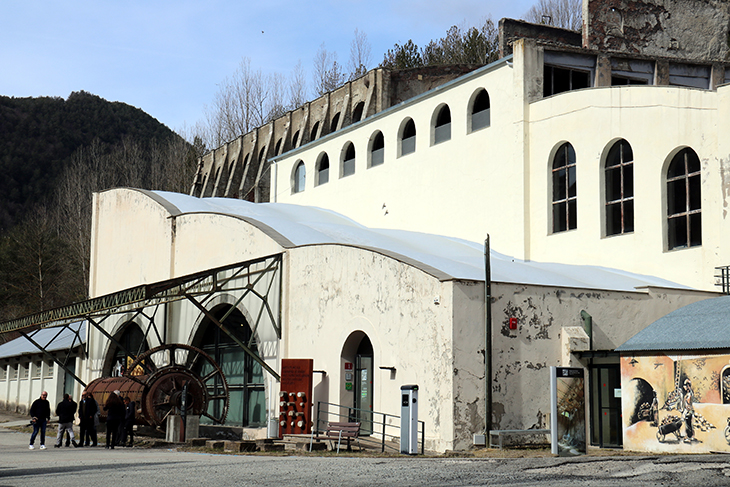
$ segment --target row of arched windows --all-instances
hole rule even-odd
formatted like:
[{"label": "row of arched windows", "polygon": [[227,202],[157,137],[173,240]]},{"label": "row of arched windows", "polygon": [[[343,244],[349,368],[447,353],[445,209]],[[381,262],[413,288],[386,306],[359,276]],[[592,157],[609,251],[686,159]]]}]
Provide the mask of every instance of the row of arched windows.
[{"label": "row of arched windows", "polygon": [[[693,149],[687,147],[676,153],[669,164],[666,173],[667,246],[668,250],[702,245],[701,217],[701,166],[699,158]],[[610,236],[634,232],[634,178],[633,167],[634,161],[632,148],[626,140],[622,139],[613,144],[608,151],[603,169],[604,175],[605,235]],[[552,232],[557,233],[577,228],[577,200],[576,153],[570,142],[565,142],[557,150],[552,161]]]},{"label": "row of arched windows", "polygon": [[[469,105],[467,121],[467,133],[474,132],[490,125],[490,100],[486,89],[480,88],[472,95]],[[451,136],[451,112],[448,104],[441,104],[433,112],[431,125],[432,129],[431,146],[450,140]],[[397,158],[416,152],[416,126],[413,118],[407,117],[401,123],[398,133],[398,143]],[[384,163],[385,138],[380,130],[376,130],[371,136],[368,143],[367,154],[368,158],[367,167],[374,167]],[[347,142],[342,149],[339,161],[339,178],[347,177],[355,173],[356,150],[353,142]],[[327,152],[322,152],[317,158],[315,165],[315,176],[314,187],[330,182],[331,163]],[[292,194],[304,191],[306,184],[306,167],[304,162],[300,160],[294,166],[291,181]]]}]

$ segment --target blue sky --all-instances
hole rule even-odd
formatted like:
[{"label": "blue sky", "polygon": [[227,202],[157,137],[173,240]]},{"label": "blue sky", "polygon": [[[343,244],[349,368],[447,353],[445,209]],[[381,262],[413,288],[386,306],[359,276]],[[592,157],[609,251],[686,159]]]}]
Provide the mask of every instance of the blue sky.
[{"label": "blue sky", "polygon": [[396,43],[402,44],[411,39],[420,46],[443,36],[451,25],[476,25],[489,15],[496,24],[501,17],[521,18],[534,0],[437,0],[370,1],[352,0],[297,2],[272,0],[256,2],[225,0],[194,1],[190,0],[64,1],[0,0],[0,17],[4,20],[0,32],[0,95],[19,97],[58,96],[65,98],[73,91],[87,91],[111,101],[120,101],[140,108],[174,130],[192,126],[203,117],[204,105],[210,105],[220,82],[234,73],[243,57],[250,58],[252,67],[266,73],[278,72],[287,76],[300,59],[311,81],[312,61],[320,45],[337,53],[339,64],[348,65],[350,43],[356,28],[365,33],[371,45],[373,67],[381,62],[383,54]]}]

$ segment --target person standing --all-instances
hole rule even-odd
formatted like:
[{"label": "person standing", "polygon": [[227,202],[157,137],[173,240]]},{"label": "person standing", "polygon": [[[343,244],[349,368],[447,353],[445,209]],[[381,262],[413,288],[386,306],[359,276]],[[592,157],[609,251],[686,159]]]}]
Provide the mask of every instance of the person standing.
[{"label": "person standing", "polygon": [[[131,400],[129,396],[124,397],[125,411],[125,416],[124,421],[120,429],[120,445],[125,446],[132,447],[134,434],[133,428],[135,423],[136,410],[136,406],[135,402]],[[129,441],[127,445],[127,438],[129,438]]]},{"label": "person standing", "polygon": [[74,438],[73,427],[74,416],[77,410],[77,404],[74,402],[69,394],[64,394],[62,402],[59,403],[56,409],[56,413],[59,419],[57,437],[55,446],[56,448],[61,447],[63,440],[64,432],[68,432],[70,440],[74,447],[79,447]]},{"label": "person standing", "polygon": [[107,428],[106,439],[106,448],[114,449],[114,447],[118,439],[118,431],[120,424],[123,420],[125,412],[124,404],[121,399],[119,390],[114,392],[115,393],[110,394],[103,408],[107,413],[107,419],[106,424]]},{"label": "person standing", "polygon": [[82,398],[79,404],[80,433],[79,438],[79,446],[97,446],[97,433],[95,423],[95,416],[98,411],[98,405],[93,396],[88,390],[84,390],[82,394]]},{"label": "person standing", "polygon": [[45,436],[47,423],[50,418],[51,413],[50,404],[47,399],[48,393],[44,390],[38,399],[33,402],[30,409],[30,416],[32,417],[33,425],[33,432],[30,439],[29,449],[33,451],[35,439],[40,430],[40,449],[45,450]]}]

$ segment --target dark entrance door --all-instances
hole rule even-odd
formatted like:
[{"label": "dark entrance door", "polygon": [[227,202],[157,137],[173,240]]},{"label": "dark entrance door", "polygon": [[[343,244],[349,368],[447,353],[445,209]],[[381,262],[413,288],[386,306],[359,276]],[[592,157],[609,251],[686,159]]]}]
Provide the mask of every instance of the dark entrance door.
[{"label": "dark entrance door", "polygon": [[603,448],[617,448],[622,446],[621,390],[620,369],[619,364],[593,365],[591,371],[591,444]]},{"label": "dark entrance door", "polygon": [[361,421],[361,434],[371,434],[373,429],[372,422],[373,398],[373,351],[371,341],[365,336],[359,345],[355,359],[355,391],[354,404],[357,421]]}]

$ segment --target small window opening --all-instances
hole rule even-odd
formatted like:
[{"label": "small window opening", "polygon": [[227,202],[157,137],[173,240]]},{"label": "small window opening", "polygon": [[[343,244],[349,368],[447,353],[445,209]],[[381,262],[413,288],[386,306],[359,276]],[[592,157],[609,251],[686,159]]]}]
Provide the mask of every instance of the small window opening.
[{"label": "small window opening", "polygon": [[300,162],[296,167],[294,177],[294,193],[298,193],[304,191],[305,187],[306,172],[304,162]]},{"label": "small window opening", "polygon": [[490,101],[489,96],[486,90],[482,89],[474,100],[471,117],[471,131],[475,131],[490,126]]},{"label": "small window opening", "polygon": [[590,72],[586,71],[557,67],[557,66],[544,65],[544,96],[548,96],[568,91],[590,87]]},{"label": "small window opening", "polygon": [[370,168],[384,163],[384,137],[382,132],[378,132],[373,139],[371,149],[371,155]]},{"label": "small window opening", "polygon": [[332,119],[331,123],[330,132],[334,132],[337,130],[340,117],[340,113],[338,112]]},{"label": "small window opening", "polygon": [[355,173],[355,149],[353,143],[348,143],[346,147],[343,160],[342,173],[342,177],[350,176]]},{"label": "small window opening", "polygon": [[434,138],[434,144],[436,144],[450,140],[451,128],[451,121],[450,110],[448,106],[444,105],[440,110],[436,118]]},{"label": "small window opening", "polygon": [[406,123],[403,132],[401,142],[401,155],[409,154],[415,152],[416,144],[416,129],[414,121],[410,118]]},{"label": "small window opening", "polygon": [[364,107],[364,102],[360,101],[355,107],[353,111],[352,119],[352,123],[359,122],[362,118]]},{"label": "small window opening", "polygon": [[310,141],[313,141],[317,139],[318,129],[319,131],[319,126],[320,122],[316,122],[312,129],[310,136]]},{"label": "small window opening", "polygon": [[321,156],[317,169],[317,185],[321,185],[327,183],[329,180],[329,168],[330,166],[328,157],[326,153]]}]

